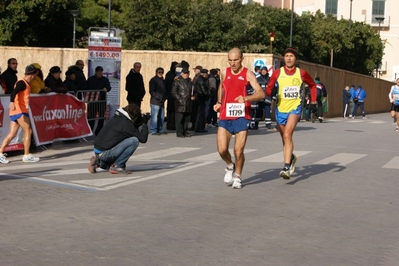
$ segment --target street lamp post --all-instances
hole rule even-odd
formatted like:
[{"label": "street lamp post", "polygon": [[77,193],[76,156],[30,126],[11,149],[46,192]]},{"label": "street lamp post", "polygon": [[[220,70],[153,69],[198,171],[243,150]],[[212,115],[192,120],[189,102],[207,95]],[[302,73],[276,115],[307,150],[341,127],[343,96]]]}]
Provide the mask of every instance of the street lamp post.
[{"label": "street lamp post", "polygon": [[73,17],[74,21],[73,19],[73,48],[75,48],[75,43],[76,43],[75,39],[76,33],[76,18],[80,13],[80,11],[78,10],[69,10],[69,11]]},{"label": "street lamp post", "polygon": [[352,1],[354,0],[350,0],[350,14],[349,21],[352,22]]},{"label": "street lamp post", "polygon": [[292,0],[291,7],[291,15],[290,30],[290,45],[288,46],[292,47],[292,43],[293,27],[293,21],[294,5],[294,0]]},{"label": "street lamp post", "polygon": [[[378,32],[380,38],[380,28],[381,22],[383,22],[385,18],[383,17],[375,17],[375,18],[378,22]],[[378,78],[378,69],[379,65],[377,63],[376,70],[376,78]]]},{"label": "street lamp post", "polygon": [[109,0],[108,11],[108,37],[110,37],[110,32],[111,16],[111,0]]},{"label": "street lamp post", "polygon": [[382,22],[383,22],[385,18],[383,17],[375,17],[375,18],[378,22],[378,32],[380,36],[380,26]]}]

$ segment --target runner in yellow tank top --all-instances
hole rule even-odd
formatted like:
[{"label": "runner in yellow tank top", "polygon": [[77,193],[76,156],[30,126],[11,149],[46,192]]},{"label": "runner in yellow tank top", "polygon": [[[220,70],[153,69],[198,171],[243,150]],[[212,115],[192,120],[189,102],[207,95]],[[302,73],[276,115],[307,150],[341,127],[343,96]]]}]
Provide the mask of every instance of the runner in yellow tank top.
[{"label": "runner in yellow tank top", "polygon": [[293,152],[294,145],[293,142],[293,133],[300,118],[302,112],[301,95],[301,86],[303,82],[309,85],[311,95],[311,109],[316,109],[317,97],[316,85],[311,77],[306,71],[295,66],[297,58],[297,51],[292,48],[286,48],[284,55],[284,60],[285,66],[274,71],[269,81],[266,91],[266,95],[270,97],[277,95],[276,120],[283,144],[284,163],[284,167],[279,175],[285,179],[290,179],[290,176],[295,172],[295,165],[297,158]]},{"label": "runner in yellow tank top", "polygon": [[19,128],[21,127],[24,134],[24,138],[23,142],[24,146],[24,154],[22,160],[24,162],[38,162],[39,158],[34,156],[29,152],[30,150],[32,130],[31,129],[29,117],[29,107],[30,87],[29,83],[33,80],[37,73],[37,69],[32,65],[28,65],[25,69],[25,74],[24,78],[16,82],[14,89],[10,96],[9,112],[10,118],[10,130],[9,134],[5,137],[1,145],[0,150],[0,163],[4,164],[9,163],[4,154],[4,151],[7,146],[17,134]]}]

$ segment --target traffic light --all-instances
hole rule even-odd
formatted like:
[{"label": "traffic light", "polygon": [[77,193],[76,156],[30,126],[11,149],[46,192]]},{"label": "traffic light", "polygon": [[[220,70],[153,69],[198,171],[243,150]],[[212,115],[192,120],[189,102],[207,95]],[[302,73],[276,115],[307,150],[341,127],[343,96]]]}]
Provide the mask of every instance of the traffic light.
[{"label": "traffic light", "polygon": [[273,33],[275,32],[270,32],[269,36],[270,34],[270,41],[274,41],[275,34]]}]

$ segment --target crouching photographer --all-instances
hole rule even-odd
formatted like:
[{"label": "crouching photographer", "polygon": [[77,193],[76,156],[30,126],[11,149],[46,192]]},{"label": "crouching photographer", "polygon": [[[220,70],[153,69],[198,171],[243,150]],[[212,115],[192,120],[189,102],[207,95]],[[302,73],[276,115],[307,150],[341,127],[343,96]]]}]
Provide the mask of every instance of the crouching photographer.
[{"label": "crouching photographer", "polygon": [[132,172],[126,169],[126,163],[133,154],[139,145],[139,143],[146,143],[148,138],[148,127],[147,123],[151,117],[149,113],[142,114],[139,106],[135,104],[130,104],[125,107],[117,109],[114,115],[104,126],[94,140],[94,150],[95,156],[91,157],[88,169],[90,173],[96,173],[96,169],[99,167],[108,171],[113,174],[128,174]]}]

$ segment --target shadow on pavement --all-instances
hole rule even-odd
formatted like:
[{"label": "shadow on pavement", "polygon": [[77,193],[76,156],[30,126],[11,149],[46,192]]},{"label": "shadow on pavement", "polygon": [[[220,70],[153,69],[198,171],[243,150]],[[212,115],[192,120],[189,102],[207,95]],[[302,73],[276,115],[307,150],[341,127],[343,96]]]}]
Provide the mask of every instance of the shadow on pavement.
[{"label": "shadow on pavement", "polygon": [[[338,163],[332,163],[328,164],[314,164],[307,166],[297,168],[295,174],[291,178],[287,184],[291,185],[309,178],[310,177],[319,174],[332,171],[336,172],[340,172],[346,169],[346,167],[338,165]],[[277,169],[268,169],[261,172],[256,173],[254,176],[244,179],[242,183],[243,186],[252,185],[277,179],[283,179],[279,175],[281,169],[279,168]]]}]

